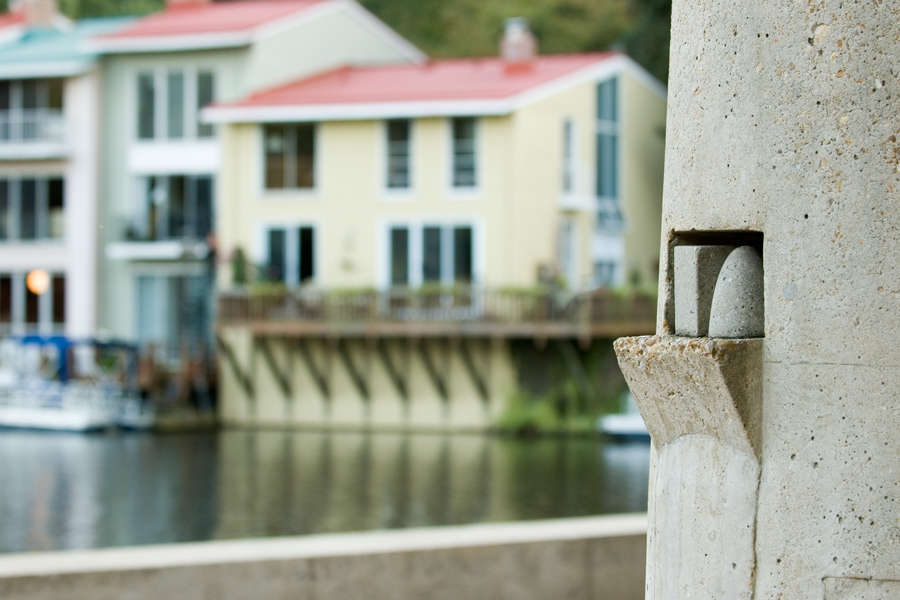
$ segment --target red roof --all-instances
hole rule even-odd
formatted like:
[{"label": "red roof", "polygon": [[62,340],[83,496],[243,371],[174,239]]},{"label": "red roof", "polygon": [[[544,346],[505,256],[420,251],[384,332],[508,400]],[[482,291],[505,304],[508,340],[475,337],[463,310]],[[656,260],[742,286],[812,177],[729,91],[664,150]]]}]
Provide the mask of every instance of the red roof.
[{"label": "red roof", "polygon": [[140,19],[131,25],[115,32],[99,37],[113,40],[154,37],[247,32],[265,24],[291,15],[330,0],[250,0],[238,2],[204,3],[195,4],[191,3],[169,6],[162,11]]},{"label": "red roof", "polygon": [[26,19],[24,11],[20,11],[0,13],[0,28],[2,28],[24,24]]},{"label": "red roof", "polygon": [[343,67],[254,94],[230,107],[291,106],[337,104],[405,102],[449,100],[498,100],[513,96],[618,55],[614,52],[590,54],[540,56],[523,65],[511,65],[500,58],[436,60],[421,64],[402,64],[362,67]]}]

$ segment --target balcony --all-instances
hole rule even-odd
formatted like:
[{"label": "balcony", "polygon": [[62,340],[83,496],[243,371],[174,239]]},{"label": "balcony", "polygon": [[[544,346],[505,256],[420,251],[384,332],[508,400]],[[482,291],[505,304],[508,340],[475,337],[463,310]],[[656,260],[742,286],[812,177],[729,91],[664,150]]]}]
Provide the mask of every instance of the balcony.
[{"label": "balcony", "polygon": [[177,222],[165,223],[170,226],[158,229],[154,227],[140,228],[131,223],[123,228],[122,240],[109,243],[106,251],[107,257],[113,260],[140,261],[164,261],[201,260],[207,258],[210,250],[206,239],[210,227],[198,226],[187,227]]},{"label": "balcony", "polygon": [[12,111],[0,111],[0,160],[26,160],[64,158],[70,152],[66,140],[66,124],[63,112],[57,109],[27,109]]},{"label": "balcony", "polygon": [[256,335],[276,335],[282,337],[481,337],[548,339],[573,338],[585,340],[651,333],[655,328],[656,299],[650,296],[622,294],[608,290],[572,295],[545,288],[490,289],[459,287],[440,289],[417,289],[397,288],[384,291],[303,290],[294,293],[275,287],[268,290],[222,292],[218,299],[218,327],[247,327]]}]

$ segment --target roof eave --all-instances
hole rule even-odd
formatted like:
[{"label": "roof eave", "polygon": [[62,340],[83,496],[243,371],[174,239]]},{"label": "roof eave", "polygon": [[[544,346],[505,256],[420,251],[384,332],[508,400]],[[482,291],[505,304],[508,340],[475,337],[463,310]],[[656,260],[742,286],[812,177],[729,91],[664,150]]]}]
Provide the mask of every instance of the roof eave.
[{"label": "roof eave", "polygon": [[208,107],[202,111],[201,117],[204,122],[213,123],[263,123],[364,120],[398,118],[414,118],[460,116],[501,116],[510,114],[515,109],[510,99],[470,100],[457,100],[453,99],[403,102],[354,103],[305,105],[271,106],[234,106]]},{"label": "roof eave", "polygon": [[39,61],[16,63],[0,64],[0,80],[11,79],[23,79],[53,77],[70,77],[82,74],[92,69],[95,63],[93,58],[52,61]]},{"label": "roof eave", "polygon": [[216,49],[243,47],[252,44],[254,36],[252,31],[197,34],[151,36],[95,38],[87,41],[85,46],[87,50],[101,54],[119,54]]}]

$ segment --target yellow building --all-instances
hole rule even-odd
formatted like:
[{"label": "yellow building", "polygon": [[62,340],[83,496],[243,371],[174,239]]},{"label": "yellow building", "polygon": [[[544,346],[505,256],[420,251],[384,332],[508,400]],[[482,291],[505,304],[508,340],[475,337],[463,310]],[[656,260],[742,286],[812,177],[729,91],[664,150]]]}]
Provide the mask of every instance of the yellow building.
[{"label": "yellow building", "polygon": [[[664,142],[665,89],[627,56],[617,53],[535,56],[533,40],[520,20],[510,22],[500,57],[339,68],[205,110],[206,120],[223,125],[216,232],[220,261],[218,284],[223,292],[235,288],[230,259],[238,250],[250,258],[256,277],[313,290],[411,289],[434,286],[480,289],[532,288],[540,283],[560,282],[572,292],[657,280]],[[436,368],[420,367],[443,398],[479,395],[491,404],[489,410],[462,411],[458,419],[447,406],[428,412],[424,420],[435,425],[482,426],[498,415],[515,378],[511,365],[483,377],[463,377],[459,394],[450,392],[432,375],[455,362],[449,358]],[[232,391],[225,389],[224,417],[239,421],[380,422],[368,401],[341,420],[335,411],[315,408],[301,419],[293,408],[255,406],[228,399]],[[309,376],[305,383],[281,386],[283,394],[297,395],[295,387],[332,394],[316,375],[315,356],[306,354],[307,370],[295,375],[286,365],[292,352],[266,349],[263,355],[277,381]],[[349,395],[372,396],[365,358],[351,358],[359,349],[345,351]],[[462,303],[442,298],[435,305],[457,322],[485,312],[482,295]],[[380,421],[389,424],[415,424],[415,409],[396,409]],[[384,361],[385,395],[400,391],[390,358]],[[394,319],[422,321],[434,318],[421,310]],[[492,364],[508,362],[506,347]],[[237,351],[228,350],[239,373]],[[229,333],[240,337],[248,332],[233,328]],[[228,388],[231,375],[225,373],[222,387]],[[325,362],[327,344],[317,351]]]}]

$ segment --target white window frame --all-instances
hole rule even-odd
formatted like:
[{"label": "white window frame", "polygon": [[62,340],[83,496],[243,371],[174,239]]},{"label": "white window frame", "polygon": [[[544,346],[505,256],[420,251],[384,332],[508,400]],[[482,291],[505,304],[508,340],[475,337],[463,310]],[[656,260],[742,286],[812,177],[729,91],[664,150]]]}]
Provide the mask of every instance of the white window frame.
[{"label": "white window frame", "polygon": [[[50,80],[55,78],[35,79],[38,108],[24,109],[23,79],[9,80],[9,107],[4,115],[0,111],[0,120],[5,119],[9,128],[9,136],[6,140],[0,139],[0,144],[34,144],[63,141],[65,134],[65,80],[61,81],[63,97],[63,106],[60,110],[48,108],[49,86]],[[24,138],[25,122],[31,122],[36,126],[37,132],[36,137],[28,139]],[[45,133],[43,128],[48,128],[50,134]]]},{"label": "white window frame", "polygon": [[[595,106],[595,134],[594,151],[595,155],[594,170],[599,169],[599,156],[596,156],[597,148],[596,137],[601,134],[614,135],[616,139],[616,159],[615,172],[616,196],[599,196],[599,190],[594,189],[597,205],[597,212],[595,216],[595,229],[603,231],[621,231],[624,227],[624,218],[622,202],[622,162],[623,158],[622,119],[624,107],[622,100],[623,89],[621,73],[617,72],[595,82],[595,97],[597,87],[612,80],[616,80],[616,120],[601,119],[598,114],[600,106]],[[620,217],[618,225],[614,227],[601,227],[599,216],[603,210],[608,212],[617,211]],[[595,171],[595,186],[598,175]]]},{"label": "white window frame", "polygon": [[[321,122],[297,121],[289,122],[271,122],[261,123],[256,127],[257,137],[257,152],[258,182],[257,187],[262,196],[315,196],[320,192],[322,185],[322,142],[324,128]],[[265,129],[267,125],[297,126],[304,125],[312,125],[314,140],[313,165],[313,187],[296,187],[268,188],[266,182],[266,142]]]},{"label": "white window frame", "polygon": [[437,227],[441,229],[441,272],[440,285],[450,286],[455,284],[453,269],[453,230],[458,227],[470,227],[472,238],[472,286],[483,286],[484,260],[484,228],[480,219],[461,219],[457,217],[444,217],[407,220],[386,219],[379,224],[377,278],[379,289],[387,289],[391,288],[391,254],[390,231],[395,228],[406,228],[409,232],[408,260],[409,276],[408,287],[417,288],[424,284],[424,258],[423,253],[424,231],[425,227]]},{"label": "white window frame", "polygon": [[[564,198],[571,198],[577,196],[578,184],[577,161],[577,151],[578,147],[577,138],[577,131],[574,118],[570,117],[566,117],[563,122],[561,173],[561,192]],[[567,132],[570,136],[566,139]],[[568,180],[568,190],[566,185]]]},{"label": "white window frame", "polygon": [[[395,201],[408,201],[414,199],[416,181],[415,172],[415,152],[416,136],[415,132],[417,120],[412,118],[400,119],[385,119],[380,121],[378,130],[379,142],[379,148],[377,154],[380,158],[378,167],[380,186],[384,199]],[[389,188],[390,147],[389,132],[389,122],[393,120],[405,120],[409,122],[408,157],[409,185],[404,188]]]},{"label": "white window frame", "polygon": [[259,224],[257,236],[255,258],[257,264],[268,265],[269,260],[268,233],[273,230],[283,230],[285,234],[285,276],[283,283],[289,287],[295,287],[300,285],[298,274],[299,268],[298,258],[299,242],[298,228],[307,227],[313,229],[313,277],[306,281],[303,285],[317,285],[321,278],[323,264],[322,253],[322,225],[316,221],[301,220],[303,221],[273,221]]},{"label": "white window frame", "polygon": [[[28,273],[19,271],[1,271],[0,275],[9,276],[11,280],[10,291],[10,323],[0,323],[0,327],[7,328],[9,332],[16,335],[37,333],[45,335],[53,333],[64,333],[70,317],[69,313],[70,281],[68,274],[64,269],[48,268],[47,272],[50,277],[50,281],[47,291],[38,297],[38,321],[36,325],[25,324],[26,308],[26,280]],[[53,323],[53,309],[54,279],[59,276],[63,277],[66,281],[66,296],[65,301],[66,321],[62,323]]]},{"label": "white window frame", "polygon": [[[0,245],[12,243],[29,244],[64,243],[69,235],[66,216],[69,207],[65,174],[45,173],[25,175],[10,177],[0,175],[0,179],[7,181],[7,225],[9,229],[7,238],[0,241]],[[35,237],[27,240],[21,236],[22,220],[22,182],[26,179],[35,179]],[[49,182],[53,179],[62,180],[63,194],[63,235],[59,237],[50,237]]]},{"label": "white window frame", "polygon": [[[218,130],[214,128],[213,135],[208,137],[199,137],[198,132],[200,113],[197,104],[198,76],[200,72],[210,72],[213,77],[213,100],[220,98],[220,76],[217,69],[204,66],[192,66],[184,67],[155,65],[135,68],[131,80],[131,90],[133,113],[134,117],[131,124],[133,142],[139,144],[152,144],[215,141],[218,136]],[[184,81],[183,98],[183,136],[171,139],[168,134],[168,75],[172,72],[181,72]],[[154,120],[154,136],[144,139],[139,136],[139,77],[147,72],[153,75]]]}]

